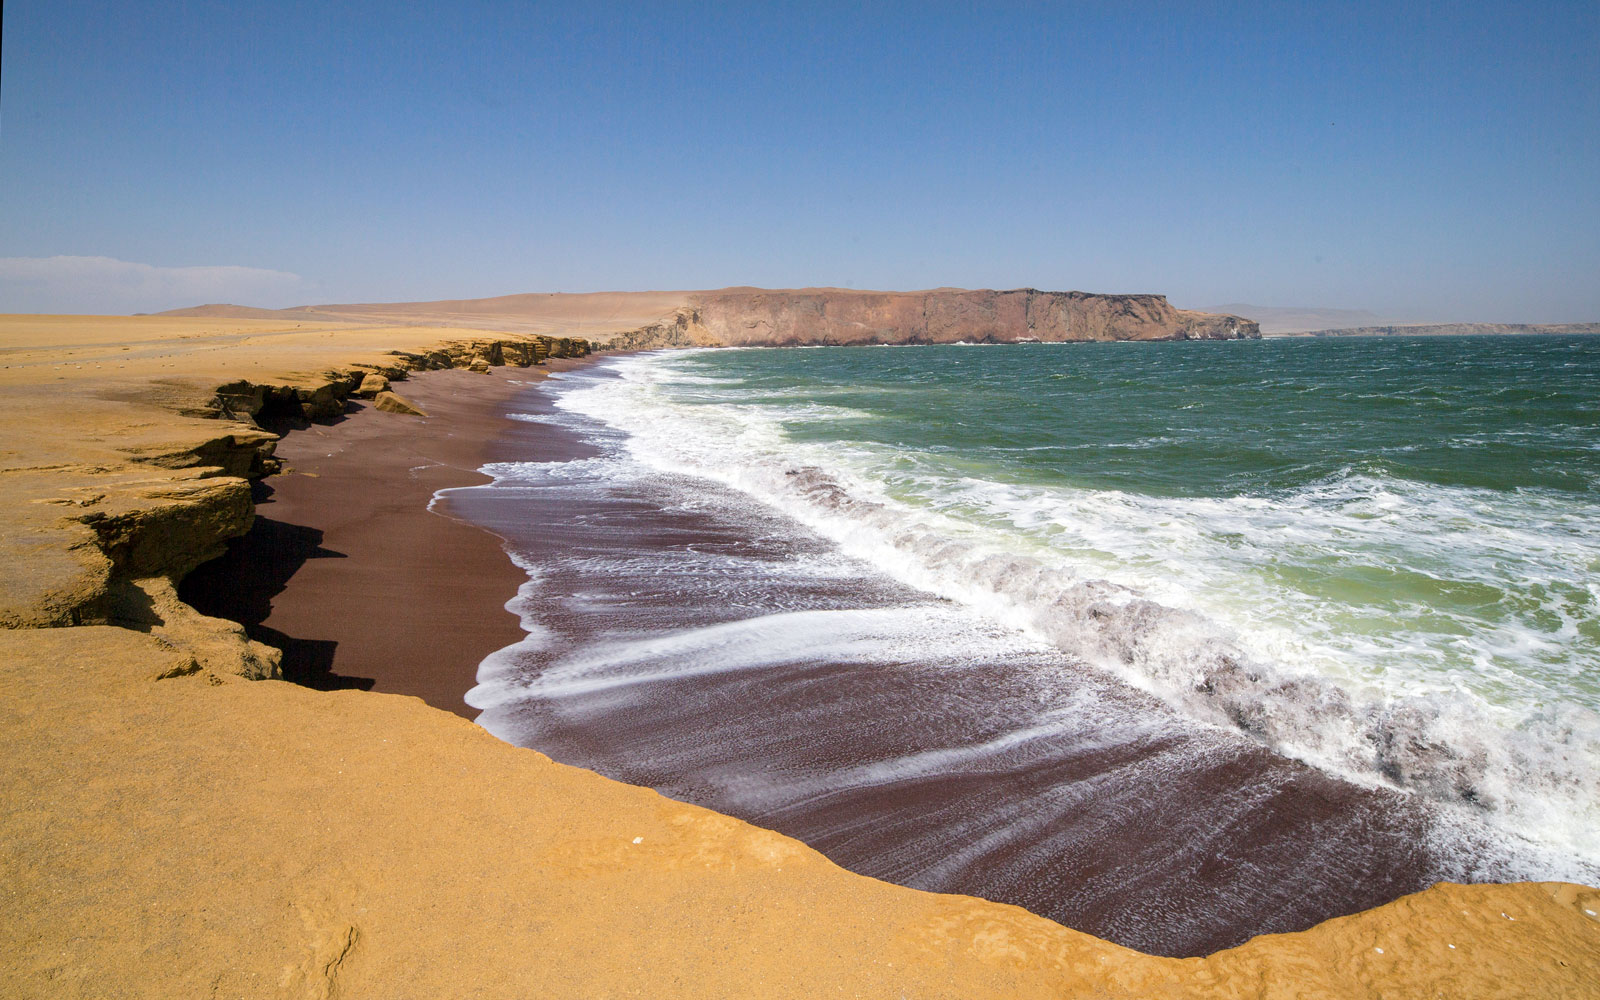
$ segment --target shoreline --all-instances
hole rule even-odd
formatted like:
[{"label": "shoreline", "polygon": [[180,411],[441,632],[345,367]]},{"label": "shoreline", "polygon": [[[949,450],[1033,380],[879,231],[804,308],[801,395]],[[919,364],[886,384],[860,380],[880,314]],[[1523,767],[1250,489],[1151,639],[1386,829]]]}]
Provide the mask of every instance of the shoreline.
[{"label": "shoreline", "polygon": [[[1304,930],[1326,919],[1367,911],[1457,874],[1417,845],[1431,842],[1426,810],[1390,789],[1372,789],[1242,739],[1229,742],[1188,733],[1124,745],[1111,727],[1079,732],[1060,743],[1035,738],[1036,774],[1012,773],[1000,784],[1028,784],[1042,811],[1063,788],[1091,785],[1100,768],[1126,768],[1140,754],[1181,755],[1176,747],[1194,745],[1182,792],[1124,773],[1127,796],[1107,792],[1051,822],[1033,841],[972,859],[949,830],[951,848],[966,857],[960,877],[930,884],[913,869],[908,877],[901,852],[921,850],[924,864],[941,869],[939,853],[909,846],[932,838],[910,831],[948,815],[993,805],[987,786],[970,774],[960,779],[972,802],[911,780],[876,790],[898,804],[892,812],[842,790],[814,817],[801,808],[768,813],[719,789],[715,779],[678,773],[650,762],[658,755],[647,749],[639,760],[634,751],[700,727],[715,730],[709,719],[684,722],[671,705],[699,705],[718,685],[658,680],[659,699],[622,700],[627,705],[617,716],[576,699],[570,707],[585,722],[548,726],[547,741],[517,739],[515,724],[491,710],[480,724],[509,743],[773,829],[823,852],[846,869],[910,887],[975,896],[1021,906],[1031,913],[1134,949],[1178,958],[1234,947],[1259,934]],[[648,573],[650,557],[687,545],[691,551],[731,544],[740,553],[759,545],[728,522],[674,519],[625,489],[598,504],[575,503],[560,490],[540,489],[536,510],[469,488],[488,482],[477,470],[489,462],[555,463],[556,465],[605,453],[566,426],[542,419],[556,410],[545,380],[463,372],[424,372],[408,384],[412,397],[434,416],[424,419],[370,419],[364,415],[287,435],[279,451],[293,471],[268,481],[283,484],[262,517],[289,515],[299,530],[326,529],[321,544],[349,558],[309,560],[273,600],[267,633],[250,636],[277,645],[288,634],[335,637],[334,675],[357,675],[372,691],[416,695],[440,708],[479,722],[479,710],[463,700],[479,684],[478,665],[503,650],[510,664],[542,653],[517,650],[528,638],[511,607],[530,575],[514,565],[513,549],[538,565],[557,595],[581,591],[615,614],[627,615],[630,630],[694,631],[667,606],[694,605],[689,592],[651,597],[647,581],[572,578],[560,568],[574,549],[601,563],[617,555]],[[1266,799],[1251,814],[1252,837],[1217,848],[1233,861],[1202,864],[1187,877],[1183,924],[1131,927],[1109,898],[1162,914],[1162,868],[1152,860],[1134,888],[1106,884],[1124,859],[1168,841],[1159,833],[1141,834],[1111,821],[1126,808],[1160,816],[1163,824],[1185,828],[1207,803],[1246,797]],[[564,648],[625,640],[606,636],[605,616],[588,617],[565,606],[559,596],[538,596],[538,646]],[[747,714],[738,700],[718,712],[722,750],[755,760],[754,771],[801,769],[811,765],[770,745],[746,744],[731,721]],[[766,720],[757,729],[814,710],[787,695],[778,671],[763,671],[761,706],[748,714]],[[873,740],[845,728],[828,739],[828,755],[869,754]],[[858,698],[864,705],[896,684],[923,684],[885,670]],[[1100,712],[1132,711],[1138,696],[1100,694]],[[1025,860],[1056,839],[1064,843],[1053,867]],[[1233,894],[1255,905],[1215,924]],[[884,581],[852,581],[871,609],[884,599],[866,594]],[[356,677],[296,678],[312,687],[340,686]],[[1060,899],[1046,885],[1072,871],[1072,888]],[[383,503],[352,494],[352,485],[380,486]],[[556,371],[601,364],[599,357],[560,363]],[[991,697],[1001,700],[1006,683],[995,678]],[[1098,747],[1094,754],[1076,749],[1073,739]],[[799,672],[835,667],[822,659]],[[785,595],[777,606],[793,607],[799,595]],[[872,838],[838,830],[873,828]],[[849,688],[848,673],[828,685]],[[1151,716],[1166,717],[1158,705],[1145,706]],[[916,738],[897,737],[901,752]]]},{"label": "shoreline", "polygon": [[413,696],[470,720],[478,713],[463,701],[485,656],[526,636],[505,606],[527,576],[510,561],[497,535],[429,505],[439,490],[488,482],[478,470],[518,427],[505,417],[505,405],[537,379],[589,363],[586,359],[550,359],[542,369],[447,370],[416,373],[400,384],[406,397],[427,413],[427,417],[377,415],[364,403],[336,423],[308,425],[285,435],[275,452],[286,468],[257,484],[257,518],[250,533],[229,543],[228,554],[199,568],[180,584],[179,594],[202,613],[243,623],[250,638],[285,650],[284,678],[320,690],[352,688]]},{"label": "shoreline", "polygon": [[[482,674],[479,724],[508,742],[795,837],[852,871],[908,886],[997,900],[1146,953],[1181,957],[1214,953],[1263,933],[1290,932],[1386,903],[1460,873],[1432,845],[1433,816],[1413,798],[1360,786],[1277,753],[1233,731],[1214,732],[1102,676],[1080,677],[1065,654],[1023,661],[963,631],[959,618],[940,618],[939,640],[880,662],[862,647],[902,640],[943,603],[868,562],[842,559],[836,546],[780,512],[712,481],[644,474],[629,463],[617,429],[561,410],[556,395],[611,380],[603,370],[532,390],[518,402],[539,431],[498,448],[497,460],[532,463],[493,488],[460,490],[458,509],[536,567],[523,609],[536,640],[497,653]],[[867,628],[860,641],[831,644],[797,630],[798,614],[819,634]],[[814,559],[850,563],[821,582],[800,569]],[[1029,689],[1035,671],[1053,671],[1048,694]],[[944,759],[948,769],[927,774],[912,761]],[[930,733],[898,719],[938,718]],[[600,456],[599,473],[565,463]]]},{"label": "shoreline", "polygon": [[[395,348],[430,350],[452,334],[416,328],[361,333],[357,347],[309,331],[290,348],[247,354],[249,335],[233,334],[178,384],[157,370],[110,385],[9,382],[4,412],[9,458],[7,545],[30,556],[16,578],[59,601],[0,631],[0,757],[8,764],[0,821],[0,870],[11,919],[0,936],[0,968],[20,996],[175,995],[356,995],[542,992],[558,995],[813,996],[823,987],[869,996],[1302,996],[1421,995],[1442,988],[1477,996],[1597,996],[1600,891],[1560,883],[1440,887],[1299,933],[1265,936],[1200,960],[1164,960],[1125,950],[1007,906],[910,890],[850,874],[791,839],[503,744],[479,728],[407,697],[252,680],[271,658],[230,623],[197,615],[170,593],[171,582],[254,516],[242,475],[260,465],[262,437],[241,425],[182,417],[226,386],[290,382],[290,400],[321,407],[328,379],[311,373]],[[50,582],[107,573],[120,603],[81,621],[54,609],[81,593]]]}]

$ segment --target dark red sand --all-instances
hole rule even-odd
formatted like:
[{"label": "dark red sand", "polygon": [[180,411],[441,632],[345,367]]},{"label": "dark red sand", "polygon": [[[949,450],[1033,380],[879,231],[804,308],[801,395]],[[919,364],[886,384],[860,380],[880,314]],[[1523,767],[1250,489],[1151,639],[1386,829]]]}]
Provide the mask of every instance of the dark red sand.
[{"label": "dark red sand", "polygon": [[503,607],[527,577],[509,561],[496,536],[426,508],[437,489],[487,482],[477,470],[499,438],[537,434],[506,419],[505,402],[547,373],[584,363],[557,359],[538,369],[497,368],[486,374],[458,370],[417,373],[394,388],[430,414],[425,418],[385,413],[356,402],[343,420],[300,427],[287,433],[276,451],[288,470],[257,485],[257,522],[249,535],[232,543],[229,554],[196,570],[181,585],[183,597],[205,613],[244,622],[252,637],[285,650],[285,677],[311,687],[369,689],[421,697],[430,704],[471,718],[478,714],[461,700],[474,681],[478,664],[489,653],[523,637],[516,618]]}]

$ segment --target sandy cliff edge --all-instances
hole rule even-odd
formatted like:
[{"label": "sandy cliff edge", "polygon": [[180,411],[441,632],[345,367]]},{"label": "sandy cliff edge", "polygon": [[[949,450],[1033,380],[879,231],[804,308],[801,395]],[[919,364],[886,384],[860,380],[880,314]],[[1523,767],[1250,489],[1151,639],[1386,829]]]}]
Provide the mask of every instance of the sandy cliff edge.
[{"label": "sandy cliff edge", "polygon": [[[1443,886],[1296,934],[1266,936],[1204,959],[1156,959],[1097,940],[1007,906],[904,889],[842,871],[812,850],[779,835],[502,744],[475,726],[409,698],[353,692],[315,692],[274,680],[276,652],[248,641],[233,623],[201,617],[177,600],[172,583],[250,524],[247,478],[271,472],[273,438],[243,418],[274,410],[335,418],[369,372],[382,372],[402,395],[407,370],[537,362],[542,342],[501,333],[269,319],[10,317],[0,320],[0,551],[8,567],[0,603],[0,740],[7,769],[0,832],[0,895],[9,917],[0,933],[0,975],[16,996],[422,996],[484,994],[707,996],[1600,996],[1600,891],[1572,885]],[[571,341],[542,343],[544,352],[583,350]],[[420,419],[367,411],[359,419]]]}]

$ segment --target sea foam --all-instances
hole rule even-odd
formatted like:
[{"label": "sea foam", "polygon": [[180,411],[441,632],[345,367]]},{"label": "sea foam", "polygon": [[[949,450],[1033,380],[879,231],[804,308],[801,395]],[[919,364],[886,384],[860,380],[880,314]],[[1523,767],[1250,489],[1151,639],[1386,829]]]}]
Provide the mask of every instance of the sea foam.
[{"label": "sea foam", "polygon": [[[1596,595],[1586,562],[1600,547],[1595,523],[1538,494],[1506,499],[1470,489],[1411,483],[1356,466],[1299,489],[1273,496],[1151,497],[1121,491],[999,481],[946,455],[893,453],[847,437],[796,442],[785,428],[796,423],[871,419],[871,413],[805,392],[774,405],[770,391],[753,405],[737,383],[683,369],[689,357],[620,359],[613,377],[567,391],[557,405],[626,432],[628,453],[646,468],[713,479],[777,508],[907,585],[950,599],[1120,677],[1204,723],[1235,727],[1274,748],[1360,782],[1389,784],[1428,796],[1458,811],[1466,825],[1484,819],[1538,850],[1575,859],[1577,873],[1600,861],[1591,834],[1600,818],[1600,724],[1591,701],[1562,677],[1588,668],[1563,640]],[[1283,568],[1313,566],[1326,558],[1378,589],[1405,573],[1404,593],[1424,592],[1437,579],[1438,600],[1376,616],[1371,606],[1274,578]],[[1495,580],[1510,559],[1518,572],[1534,571],[1527,612],[1487,623],[1450,607],[1474,601],[1471,579]],[[1425,628],[1406,628],[1406,614],[1434,617]],[[1347,569],[1360,560],[1375,560],[1369,575]],[[1507,674],[1508,656],[1522,669]]]}]

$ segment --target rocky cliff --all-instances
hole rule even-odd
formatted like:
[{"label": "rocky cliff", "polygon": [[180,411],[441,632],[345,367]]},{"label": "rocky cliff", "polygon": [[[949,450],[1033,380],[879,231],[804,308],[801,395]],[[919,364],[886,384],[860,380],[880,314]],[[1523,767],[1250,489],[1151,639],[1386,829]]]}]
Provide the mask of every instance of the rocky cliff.
[{"label": "rocky cliff", "polygon": [[[277,437],[257,423],[337,419],[371,375],[401,381],[410,370],[536,365],[550,357],[581,357],[591,350],[587,340],[486,334],[448,337],[438,330],[363,330],[359,338],[426,344],[421,349],[372,351],[354,361],[302,370],[258,361],[251,340],[271,343],[269,350],[292,364],[291,336],[324,355],[338,350],[333,331],[229,332],[208,336],[184,332],[170,338],[173,354],[77,341],[69,349],[9,347],[0,401],[0,559],[0,628],[112,623],[140,617],[149,598],[128,589],[142,579],[174,580],[221,552],[224,541],[247,532],[254,516],[247,480],[277,471],[272,455]],[[190,370],[180,374],[166,358],[190,352]],[[193,357],[235,360],[213,369]],[[223,372],[253,372],[249,377],[225,378]]]},{"label": "rocky cliff", "polygon": [[917,292],[877,292],[834,289],[783,290],[729,289],[692,295],[683,326],[702,342],[740,346],[1050,342],[1138,340],[1207,340],[1253,338],[1261,336],[1256,322],[1239,317],[1177,310],[1161,295],[1113,295],[1021,289],[1004,291],[947,289]]}]

